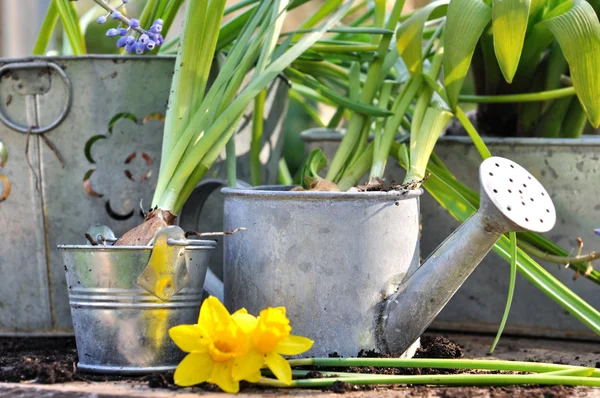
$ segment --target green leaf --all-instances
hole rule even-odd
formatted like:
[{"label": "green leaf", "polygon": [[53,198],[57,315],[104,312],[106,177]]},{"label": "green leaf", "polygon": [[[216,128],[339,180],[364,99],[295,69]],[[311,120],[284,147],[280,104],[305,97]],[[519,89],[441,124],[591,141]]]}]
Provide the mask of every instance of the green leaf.
[{"label": "green leaf", "polygon": [[498,330],[494,341],[491,347],[489,352],[493,353],[497,344],[499,341],[506,324],[510,310],[513,298],[516,280],[517,266],[516,262],[517,260],[517,238],[515,232],[509,233],[510,241],[510,268],[511,266],[510,276],[509,289],[504,313],[501,322],[500,326]]},{"label": "green leaf", "polygon": [[54,29],[59,17],[58,9],[55,2],[51,1],[48,9],[46,14],[36,42],[32,52],[33,55],[41,56],[45,55],[46,51],[52,35]]},{"label": "green leaf", "polygon": [[[323,85],[311,78],[292,68],[286,68],[285,73],[294,79],[296,79],[306,86],[339,105],[347,108],[359,113],[371,116],[379,117],[393,115],[390,111],[370,105],[363,104],[356,99],[346,97]],[[355,80],[356,84],[358,84],[358,80]]]},{"label": "green leaf", "polygon": [[254,101],[254,107],[252,115],[252,136],[250,148],[250,166],[251,184],[254,186],[260,185],[261,181],[261,171],[262,165],[260,159],[260,154],[262,147],[262,142],[264,123],[264,111],[267,94],[267,90],[262,90],[259,95],[257,95]]},{"label": "green leaf", "polygon": [[411,75],[415,76],[423,72],[423,33],[425,22],[431,19],[439,18],[445,14],[448,6],[449,0],[440,0],[431,3],[414,13],[409,19],[402,23],[396,32],[396,44],[398,51]]},{"label": "green leaf", "polygon": [[509,83],[511,83],[516,72],[519,62],[523,46],[528,23],[531,0],[493,0],[493,22],[492,27],[493,31],[494,47],[500,68],[505,79]]},{"label": "green leaf", "polygon": [[428,162],[431,154],[436,143],[446,126],[454,115],[449,111],[435,107],[429,107],[426,111],[421,124],[418,134],[417,139],[411,140],[410,157],[410,167],[405,178],[405,183],[412,183],[418,181],[423,180]]},{"label": "green leaf", "polygon": [[[208,154],[218,154],[233,133],[231,126],[239,120],[249,103],[265,88],[286,68],[319,39],[344,16],[352,2],[349,1],[338,9],[330,18],[323,22],[317,31],[306,35],[283,54],[269,64],[262,73],[254,76],[247,86],[224,107],[223,111],[207,124],[205,109],[210,109],[211,105],[218,96],[218,91],[211,95],[211,91],[219,84],[223,84],[229,80],[228,75],[223,73],[230,63],[237,64],[232,57],[237,50],[237,44],[241,41],[240,37],[229,53],[225,64],[199,109],[195,111],[194,116],[175,147],[174,153],[170,154],[167,165],[160,173],[154,198],[154,203],[163,209],[173,209],[175,203],[185,202],[187,191],[183,192],[184,187],[189,186],[198,181],[189,180],[195,178],[194,171],[199,163],[210,166],[213,158],[208,159]],[[239,50],[246,56],[240,61],[243,63],[257,55],[244,52],[245,48],[240,46]],[[247,25],[244,29],[250,33],[254,28],[250,29],[251,25]],[[260,22],[250,19],[249,24]],[[269,3],[262,1],[261,6]]]},{"label": "green leaf", "polygon": [[584,0],[572,0],[573,6],[563,14],[553,17],[543,22],[554,35],[558,41],[570,67],[571,77],[575,90],[590,123],[597,128],[600,124],[600,76],[598,72],[600,68],[600,23],[591,5]]},{"label": "green leaf", "polygon": [[492,19],[492,9],[481,0],[454,0],[449,3],[447,14],[446,29],[444,36],[444,83],[450,107],[454,110],[458,103],[458,97],[464,80],[468,71],[477,42],[483,31]]},{"label": "green leaf", "polygon": [[83,55],[86,53],[85,45],[82,34],[79,27],[78,18],[73,5],[69,0],[54,0],[53,1],[57,8],[65,32],[72,49],[74,55],[78,56]]},{"label": "green leaf", "polygon": [[309,155],[307,159],[301,172],[301,182],[303,187],[308,190],[310,182],[316,179],[322,179],[317,173],[324,168],[327,164],[327,159],[321,149],[314,149]]}]

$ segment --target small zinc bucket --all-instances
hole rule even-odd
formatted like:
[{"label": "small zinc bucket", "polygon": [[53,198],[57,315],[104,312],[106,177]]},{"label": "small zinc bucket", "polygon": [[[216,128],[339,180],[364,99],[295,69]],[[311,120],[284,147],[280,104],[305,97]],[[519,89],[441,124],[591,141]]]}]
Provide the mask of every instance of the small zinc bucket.
[{"label": "small zinc bucket", "polygon": [[196,324],[202,300],[203,285],[207,270],[210,250],[214,249],[216,241],[194,241],[194,246],[185,246],[185,261],[189,276],[187,285],[169,299],[164,301],[137,286],[136,281],[147,265],[152,251],[152,247],[106,246],[59,246],[64,261],[70,305],[79,360],[78,368],[88,372],[114,374],[141,374],[174,370],[185,354],[169,339],[168,331],[171,327],[182,324]]}]

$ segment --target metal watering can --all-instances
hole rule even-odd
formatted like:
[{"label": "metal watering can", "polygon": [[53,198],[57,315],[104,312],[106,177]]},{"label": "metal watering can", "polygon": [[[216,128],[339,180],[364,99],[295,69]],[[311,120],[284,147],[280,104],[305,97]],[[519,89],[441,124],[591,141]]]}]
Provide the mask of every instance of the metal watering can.
[{"label": "metal watering can", "polygon": [[227,237],[224,249],[224,285],[225,303],[231,311],[245,306],[253,314],[268,306],[285,306],[295,334],[311,337],[316,343],[306,355],[325,356],[334,353],[344,356],[356,356],[360,350],[372,350],[383,353],[413,355],[421,335],[490,250],[503,233],[515,231],[547,232],[553,227],[556,217],[554,206],[547,192],[533,176],[520,166],[505,158],[491,157],[480,165],[481,200],[479,210],[441,244],[423,264],[419,267],[419,190],[397,192],[293,192],[285,187],[257,187],[253,189],[222,189],[225,196],[224,230],[240,226],[248,228],[243,234]]}]

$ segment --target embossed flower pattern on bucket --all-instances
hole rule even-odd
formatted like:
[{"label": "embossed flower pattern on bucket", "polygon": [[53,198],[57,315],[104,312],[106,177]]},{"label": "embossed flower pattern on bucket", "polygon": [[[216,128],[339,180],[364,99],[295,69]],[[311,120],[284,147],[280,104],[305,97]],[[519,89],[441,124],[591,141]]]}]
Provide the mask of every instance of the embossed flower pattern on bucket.
[{"label": "embossed flower pattern on bucket", "polygon": [[[107,133],[96,135],[90,138],[85,146],[85,155],[92,166],[85,174],[83,180],[83,187],[89,196],[105,200],[105,209],[111,217],[117,220],[125,220],[131,218],[140,208],[140,202],[144,207],[149,207],[156,182],[155,178],[158,173],[161,147],[161,140],[155,139],[154,135],[160,135],[162,130],[163,114],[151,114],[141,119],[130,113],[119,113],[112,118],[108,125]],[[120,179],[119,184],[114,183],[115,179]],[[110,189],[119,186],[118,190]]]}]

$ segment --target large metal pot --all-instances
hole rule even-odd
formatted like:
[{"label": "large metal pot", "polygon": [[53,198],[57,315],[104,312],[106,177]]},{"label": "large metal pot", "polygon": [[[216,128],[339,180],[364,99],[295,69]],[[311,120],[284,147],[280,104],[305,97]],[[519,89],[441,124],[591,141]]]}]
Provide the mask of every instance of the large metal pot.
[{"label": "large metal pot", "polygon": [[[256,313],[269,306],[285,306],[295,334],[306,336],[314,340],[315,344],[308,354],[316,356],[326,356],[335,352],[344,356],[356,356],[361,349],[379,351],[378,338],[380,319],[379,303],[391,293],[418,268],[419,252],[419,196],[422,191],[352,193],[288,191],[286,187],[258,187],[254,189],[224,189],[225,201],[224,228],[247,227],[243,234],[232,235],[224,243],[224,266],[225,304],[231,311],[244,307],[251,313]],[[406,354],[411,356],[417,346],[413,345]]]},{"label": "large metal pot", "polygon": [[[8,159],[0,152],[0,272],[5,278],[0,290],[0,334],[72,334],[72,327],[62,261],[56,245],[66,243],[85,243],[83,233],[94,223],[106,224],[119,236],[141,222],[140,203],[149,208],[159,169],[163,126],[160,114],[165,113],[175,57],[86,56],[82,57],[38,57],[22,59],[0,59],[0,147],[7,149]],[[264,183],[275,183],[282,139],[281,128],[287,104],[287,85],[278,79],[270,89],[267,102],[263,148],[261,156]],[[187,207],[180,218],[187,228],[197,230],[222,230],[221,212],[209,207],[218,204],[218,198],[210,201],[208,207],[199,215],[194,207]],[[236,135],[239,178],[248,180],[247,168],[251,133],[249,118],[245,118]],[[226,172],[221,158],[209,172],[210,178],[225,178]],[[214,255],[217,270],[221,267],[220,256]]]},{"label": "large metal pot", "polygon": [[[598,227],[599,218],[593,216],[600,213],[600,202],[596,185],[600,171],[600,137],[586,137],[579,139],[548,139],[526,138],[515,139],[483,138],[493,156],[502,156],[515,161],[532,173],[549,192],[555,204],[557,215],[557,224],[547,237],[568,250],[576,251],[576,237],[582,237],[588,251],[595,250],[597,238],[592,231]],[[494,253],[490,253],[473,273],[436,319],[431,327],[443,330],[482,332],[496,332],[503,313],[509,282],[509,268],[504,260]],[[518,274],[513,302],[505,333],[565,338],[597,339],[597,336]],[[434,151],[462,183],[478,191],[478,167],[481,162],[480,156],[468,137],[442,137],[437,144]],[[421,257],[426,258],[460,224],[429,195],[425,194],[421,199],[422,226],[421,245]],[[574,272],[558,265],[539,261],[552,274],[595,308],[600,308],[600,286],[582,277],[573,281]],[[339,132],[322,129],[313,129],[302,134],[308,152],[320,147],[329,159],[334,155],[342,136]],[[390,157],[385,174],[386,180],[402,181],[405,171]]]},{"label": "large metal pot", "polygon": [[215,246],[215,241],[195,241],[196,245],[185,247],[184,257],[188,274],[186,287],[168,299],[163,300],[138,287],[136,281],[147,265],[152,251],[151,247],[105,246],[61,246],[67,280],[68,290],[79,361],[78,368],[85,371],[98,373],[137,374],[174,370],[185,355],[170,338],[167,332],[171,327],[182,324],[193,324],[197,322],[203,291],[203,285],[208,266],[209,253]]}]

